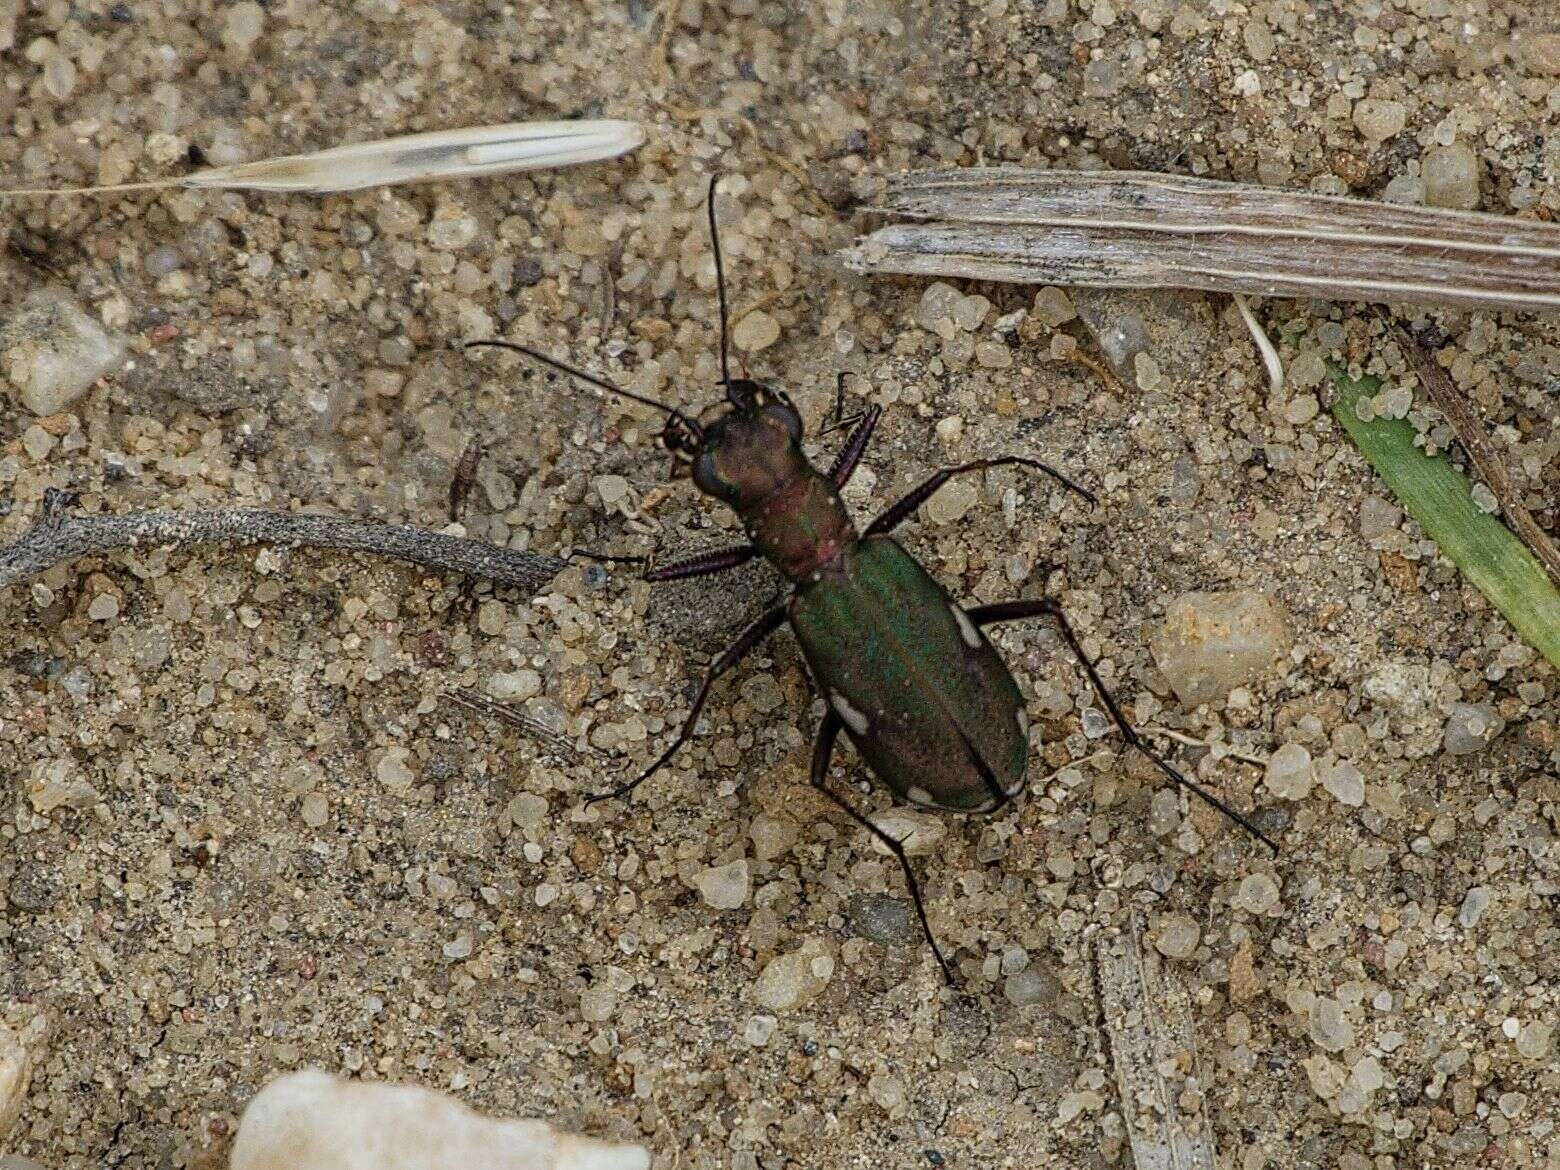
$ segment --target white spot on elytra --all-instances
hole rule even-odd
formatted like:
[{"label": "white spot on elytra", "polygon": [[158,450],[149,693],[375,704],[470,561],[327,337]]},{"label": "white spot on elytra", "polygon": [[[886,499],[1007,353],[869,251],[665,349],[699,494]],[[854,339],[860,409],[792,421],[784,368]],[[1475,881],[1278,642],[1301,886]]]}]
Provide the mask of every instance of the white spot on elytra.
[{"label": "white spot on elytra", "polygon": [[967,645],[973,648],[980,647],[980,639],[979,632],[966,613],[956,603],[950,605],[950,609],[959,627],[962,636]]},{"label": "white spot on elytra", "polygon": [[1010,797],[1015,796],[1024,790],[1025,784],[1023,776],[1015,781],[1013,785],[1004,790],[1006,795]]},{"label": "white spot on elytra", "polygon": [[869,723],[866,715],[852,706],[844,696],[836,690],[830,690],[830,700],[832,705],[850,731],[856,735],[864,735],[868,729]]},{"label": "white spot on elytra", "polygon": [[920,786],[912,785],[906,791],[906,795],[911,802],[921,805],[934,806],[935,802],[930,792]]},{"label": "white spot on elytra", "polygon": [[1016,712],[1016,721],[1022,737],[1027,741],[1030,733],[1030,724],[1026,709],[1020,705]]}]

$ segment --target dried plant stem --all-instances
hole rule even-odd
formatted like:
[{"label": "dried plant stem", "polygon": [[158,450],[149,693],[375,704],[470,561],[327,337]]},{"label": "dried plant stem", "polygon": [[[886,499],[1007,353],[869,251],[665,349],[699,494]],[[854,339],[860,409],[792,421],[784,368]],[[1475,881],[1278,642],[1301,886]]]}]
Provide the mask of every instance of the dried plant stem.
[{"label": "dried plant stem", "polygon": [[443,572],[458,573],[536,592],[566,565],[562,558],[508,549],[486,542],[369,520],[335,516],[250,509],[216,509],[181,512],[135,513],[121,516],[71,515],[72,494],[50,489],[31,528],[18,541],[0,548],[0,587],[29,579],[54,566],[86,555],[128,548],[163,545],[184,546],[201,544],[302,546],[358,551],[405,561]]},{"label": "dried plant stem", "polygon": [[910,173],[892,181],[882,210],[905,221],[883,226],[842,255],[847,268],[867,273],[947,276],[1023,283],[1122,288],[1186,288],[1229,293],[1452,305],[1489,309],[1560,309],[1560,226],[1531,220],[1299,193],[1189,177],[1130,172],[1090,172],[973,168]]},{"label": "dried plant stem", "polygon": [[1096,944],[1096,980],[1117,1083],[1118,1106],[1125,1122],[1136,1170],[1216,1170],[1216,1145],[1202,1097],[1185,1093],[1189,1081],[1200,1080],[1190,998],[1181,984],[1166,973],[1161,959],[1144,938],[1135,912],[1126,933],[1101,937]]},{"label": "dried plant stem", "polygon": [[1465,398],[1452,383],[1450,377],[1420,341],[1400,326],[1393,325],[1393,334],[1432,400],[1441,411],[1476,469],[1494,494],[1508,522],[1546,568],[1553,582],[1560,587],[1560,550],[1523,504],[1502,460],[1490,441],[1484,428],[1469,408]]}]

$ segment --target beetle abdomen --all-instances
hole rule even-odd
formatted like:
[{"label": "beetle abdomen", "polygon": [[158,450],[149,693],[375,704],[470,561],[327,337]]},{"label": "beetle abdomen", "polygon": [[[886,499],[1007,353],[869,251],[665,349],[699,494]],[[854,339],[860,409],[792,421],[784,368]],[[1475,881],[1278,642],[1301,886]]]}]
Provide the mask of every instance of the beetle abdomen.
[{"label": "beetle abdomen", "polygon": [[1022,698],[1008,669],[989,642],[943,588],[889,536],[870,537],[845,554],[843,568],[801,586],[790,604],[790,619],[817,684],[874,774],[911,803],[953,811],[990,811],[1021,789],[1028,756],[1028,724]]}]

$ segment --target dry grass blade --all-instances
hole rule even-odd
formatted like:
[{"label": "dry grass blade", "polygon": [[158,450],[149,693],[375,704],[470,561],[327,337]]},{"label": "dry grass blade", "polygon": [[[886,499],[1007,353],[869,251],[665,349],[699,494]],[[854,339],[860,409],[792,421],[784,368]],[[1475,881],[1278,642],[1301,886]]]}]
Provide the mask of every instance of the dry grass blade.
[{"label": "dry grass blade", "polygon": [[1218,181],[1132,172],[1088,172],[974,168],[910,173],[892,183],[883,211],[909,221],[883,226],[843,254],[846,266],[865,273],[951,276],[1010,282],[1129,288],[1181,287],[1217,292],[1515,309],[1560,309],[1560,227],[1531,220],[1297,193]]},{"label": "dry grass blade", "polygon": [[1199,1090],[1200,1083],[1190,998],[1177,981],[1166,976],[1158,955],[1144,941],[1135,916],[1127,933],[1099,939],[1096,952],[1096,979],[1117,1082],[1120,1110],[1128,1132],[1136,1170],[1216,1170],[1216,1146]]},{"label": "dry grass blade", "polygon": [[17,189],[0,191],[0,196],[92,194],[174,187],[260,190],[278,192],[331,193],[397,184],[491,176],[517,171],[568,166],[614,158],[642,145],[646,134],[636,123],[616,120],[577,121],[514,123],[431,132],[336,147],[320,151],[201,170],[185,176],[116,186],[58,189]]}]

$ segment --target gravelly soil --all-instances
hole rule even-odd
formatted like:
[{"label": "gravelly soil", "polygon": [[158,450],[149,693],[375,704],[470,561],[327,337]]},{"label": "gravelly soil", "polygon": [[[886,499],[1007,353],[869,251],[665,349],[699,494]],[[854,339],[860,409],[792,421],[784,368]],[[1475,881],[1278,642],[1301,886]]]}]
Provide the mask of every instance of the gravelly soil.
[{"label": "gravelly soil", "polygon": [[[1368,195],[1412,190],[1434,145],[1470,147],[1482,209],[1526,216],[1560,213],[1560,48],[1546,3],[1048,0],[907,4],[672,3],[520,5],[48,3],[1,22],[1,175],[27,185],[119,181],[399,132],[520,119],[610,115],[642,121],[650,142],[618,163],[486,182],[320,198],[181,192],[5,204],[7,298],[53,281],[130,339],[133,364],[48,420],[0,398],[0,541],[21,534],[48,486],[75,489],[85,510],[304,505],[438,528],[455,462],[472,437],[486,446],[466,531],[518,547],[668,554],[729,539],[734,520],[668,476],[652,410],[609,404],[507,358],[462,356],[456,342],[503,332],[691,408],[714,397],[716,301],[701,197],[715,167],[741,363],[790,389],[814,430],[828,416],[839,369],[886,415],[848,501],[869,516],[938,464],[1015,450],[1055,462],[1101,494],[1098,508],[1004,469],[927,509],[906,540],[957,596],[985,601],[1048,591],[1061,599],[1130,712],[1186,767],[1283,838],[1277,861],[1204,809],[1163,795],[1153,768],[1121,754],[1061,643],[1043,624],[1000,632],[1039,733],[1029,795],[988,822],[956,821],[920,865],[935,926],[962,979],[948,991],[914,930],[895,865],[805,785],[810,732],[822,710],[784,633],[723,682],[696,742],[624,807],[580,800],[650,761],[684,714],[705,657],[772,593],[772,578],[655,592],[626,573],[572,567],[535,598],[330,552],[144,550],[81,561],[0,593],[0,1012],[13,1027],[46,1012],[50,1029],[12,1145],[52,1168],[219,1166],[242,1103],[272,1075],[306,1064],[445,1087],[479,1106],[649,1142],[661,1167],[1130,1165],[1094,989],[1092,939],[1139,916],[1191,993],[1208,1111],[1225,1166],[1560,1166],[1560,1086],[1548,1033],[1560,1022],[1557,679],[1392,507],[1318,400],[1318,356],[1332,352],[1403,379],[1366,308],[1273,302],[1260,313],[1292,364],[1286,392],[1272,396],[1249,339],[1219,298],[1077,298],[1090,323],[1142,320],[1148,347],[1121,387],[1052,354],[1058,298],[1026,289],[857,280],[831,264],[889,174],[912,167],[1000,162],[1167,170]],[[1552,319],[1433,313],[1455,381],[1476,401],[1542,524],[1556,526],[1560,329]],[[1180,593],[1264,590],[1287,612],[1294,647],[1279,670],[1217,702],[1185,711],[1149,655],[1149,635]],[[569,749],[466,714],[439,695],[495,681]],[[766,1007],[761,971],[806,943],[820,958],[803,1003]],[[1443,731],[1454,702],[1481,705],[1505,725],[1484,751],[1449,755]],[[746,857],[751,887],[738,910],[710,907],[704,871]],[[1264,782],[1262,759],[1299,745],[1327,783]],[[848,751],[836,776],[866,779]]]}]

